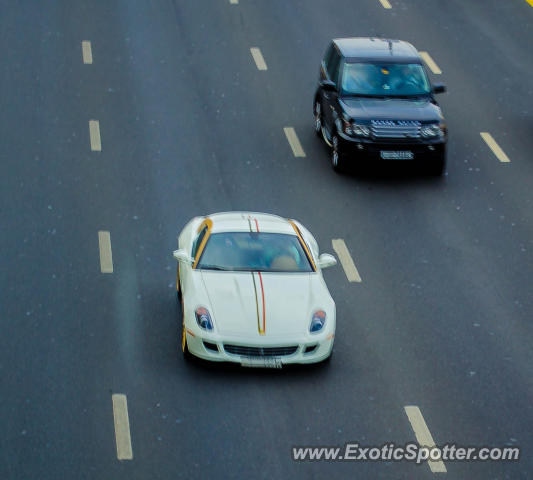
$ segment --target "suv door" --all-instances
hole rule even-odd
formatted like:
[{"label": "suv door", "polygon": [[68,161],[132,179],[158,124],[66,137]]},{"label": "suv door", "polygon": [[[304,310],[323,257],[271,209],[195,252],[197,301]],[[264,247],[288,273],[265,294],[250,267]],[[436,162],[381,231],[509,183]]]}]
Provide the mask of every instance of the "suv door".
[{"label": "suv door", "polygon": [[341,62],[341,57],[340,53],[334,44],[329,48],[333,50],[327,52],[323,64],[323,69],[325,76],[325,80],[329,80],[334,83],[337,88],[336,91],[327,90],[321,87],[321,105],[322,109],[324,126],[328,136],[330,139],[335,121],[335,108],[338,98],[338,92],[339,70]]}]

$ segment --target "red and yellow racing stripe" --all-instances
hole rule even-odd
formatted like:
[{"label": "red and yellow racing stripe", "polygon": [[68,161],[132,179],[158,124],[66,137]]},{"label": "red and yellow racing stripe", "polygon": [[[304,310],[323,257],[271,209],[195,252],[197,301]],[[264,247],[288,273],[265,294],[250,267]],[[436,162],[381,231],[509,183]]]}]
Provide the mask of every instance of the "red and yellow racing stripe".
[{"label": "red and yellow racing stripe", "polygon": [[194,261],[192,268],[196,268],[196,266],[202,254],[208,239],[210,235],[213,223],[210,218],[206,218],[200,225],[197,230],[197,233],[200,233],[203,228],[207,227],[207,231],[202,240],[196,253]]},{"label": "red and yellow racing stripe", "polygon": [[289,219],[287,219],[289,223],[290,223],[297,235],[299,239],[300,243],[306,254],[311,264],[313,271],[316,271],[316,267],[311,254],[303,238],[299,229],[293,220]]}]

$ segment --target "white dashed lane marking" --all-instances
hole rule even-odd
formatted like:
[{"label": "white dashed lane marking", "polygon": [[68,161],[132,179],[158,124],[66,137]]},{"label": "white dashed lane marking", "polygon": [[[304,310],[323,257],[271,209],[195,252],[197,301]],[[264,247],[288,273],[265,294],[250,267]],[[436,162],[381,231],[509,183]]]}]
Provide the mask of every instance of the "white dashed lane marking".
[{"label": "white dashed lane marking", "polygon": [[332,246],[338,257],[340,261],[349,282],[362,282],[361,278],[353,260],[343,239],[332,239]]},{"label": "white dashed lane marking", "polygon": [[118,460],[132,460],[133,456],[130,431],[127,401],[126,395],[120,394],[113,394],[112,397],[114,421],[117,456]]},{"label": "white dashed lane marking", "polygon": [[[435,447],[435,443],[420,410],[418,406],[405,406],[404,408],[412,427],[418,442],[420,446],[430,448]],[[428,460],[428,465],[433,473],[446,473],[447,470],[444,464],[441,460],[437,461]]]},{"label": "white dashed lane marking", "polygon": [[389,1],[390,0],[379,0],[382,6],[386,9],[391,9],[392,7],[392,6]]},{"label": "white dashed lane marking", "polygon": [[500,147],[489,132],[480,132],[481,136],[486,143],[500,162],[505,163],[510,163],[510,159]]},{"label": "white dashed lane marking", "polygon": [[295,131],[293,127],[284,127],[284,132],[295,157],[305,157],[306,155],[297,136]]},{"label": "white dashed lane marking", "polygon": [[260,70],[267,70],[267,66],[262,54],[259,48],[253,47],[250,50],[257,67]]},{"label": "white dashed lane marking", "polygon": [[99,121],[95,120],[90,120],[89,123],[90,142],[92,151],[101,151],[101,139],[100,132]]},{"label": "white dashed lane marking", "polygon": [[441,70],[432,58],[427,52],[421,51],[420,50],[420,55],[424,61],[428,66],[434,74],[442,74]]},{"label": "white dashed lane marking", "polygon": [[110,231],[99,231],[98,234],[99,243],[100,261],[101,273],[113,273],[112,249],[111,248]]},{"label": "white dashed lane marking", "polygon": [[86,64],[92,64],[93,62],[92,52],[91,43],[90,41],[82,41],[82,51],[83,63]]}]

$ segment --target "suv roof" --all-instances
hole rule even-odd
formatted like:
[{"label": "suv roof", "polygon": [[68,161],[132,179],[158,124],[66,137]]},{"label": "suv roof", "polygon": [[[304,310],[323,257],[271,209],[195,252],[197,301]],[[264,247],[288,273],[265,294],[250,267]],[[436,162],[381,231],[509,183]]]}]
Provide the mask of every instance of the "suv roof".
[{"label": "suv roof", "polygon": [[416,63],[420,63],[420,57],[415,47],[411,44],[407,42],[399,40],[368,37],[355,37],[351,38],[344,38],[332,39],[343,57],[354,59],[377,60],[384,60],[397,62],[412,61]]}]

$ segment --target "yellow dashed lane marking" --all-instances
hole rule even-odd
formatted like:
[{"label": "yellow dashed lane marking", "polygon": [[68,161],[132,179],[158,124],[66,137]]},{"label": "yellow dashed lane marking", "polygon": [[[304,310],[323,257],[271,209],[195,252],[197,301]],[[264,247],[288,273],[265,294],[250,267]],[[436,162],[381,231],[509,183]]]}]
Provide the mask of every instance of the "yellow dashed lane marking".
[{"label": "yellow dashed lane marking", "polygon": [[500,162],[509,164],[510,160],[491,135],[490,133],[486,132],[480,132],[480,134],[483,139],[487,144],[494,154],[499,160]]},{"label": "yellow dashed lane marking", "polygon": [[112,397],[114,421],[117,455],[118,460],[131,460],[133,456],[131,441],[129,421],[127,402],[126,395],[120,394],[113,394]]},{"label": "yellow dashed lane marking", "polygon": [[386,9],[391,9],[392,7],[392,6],[388,0],[379,0],[382,6]]}]

